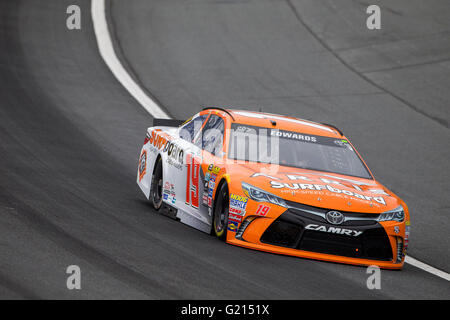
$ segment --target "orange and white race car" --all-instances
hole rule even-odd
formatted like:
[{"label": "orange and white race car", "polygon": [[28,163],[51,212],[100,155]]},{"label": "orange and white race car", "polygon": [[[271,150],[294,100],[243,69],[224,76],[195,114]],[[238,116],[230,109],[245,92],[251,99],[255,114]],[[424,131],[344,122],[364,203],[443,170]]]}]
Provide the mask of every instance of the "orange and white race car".
[{"label": "orange and white race car", "polygon": [[402,200],[374,179],[372,174],[354,147],[341,131],[333,126],[290,117],[258,112],[207,108],[185,121],[154,119],[154,127],[148,128],[140,155],[137,176],[137,184],[156,209],[182,222],[205,232],[211,233],[230,244],[279,254],[359,265],[377,265],[383,268],[396,269],[402,268],[408,243],[410,223],[408,208]]}]

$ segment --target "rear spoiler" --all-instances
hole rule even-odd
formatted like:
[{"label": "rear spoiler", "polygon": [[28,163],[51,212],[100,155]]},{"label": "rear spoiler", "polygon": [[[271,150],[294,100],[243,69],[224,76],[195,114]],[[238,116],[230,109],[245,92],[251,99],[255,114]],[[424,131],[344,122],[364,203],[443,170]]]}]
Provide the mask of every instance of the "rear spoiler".
[{"label": "rear spoiler", "polygon": [[183,123],[186,121],[184,120],[171,119],[153,118],[153,126],[163,126],[174,127],[178,127]]}]

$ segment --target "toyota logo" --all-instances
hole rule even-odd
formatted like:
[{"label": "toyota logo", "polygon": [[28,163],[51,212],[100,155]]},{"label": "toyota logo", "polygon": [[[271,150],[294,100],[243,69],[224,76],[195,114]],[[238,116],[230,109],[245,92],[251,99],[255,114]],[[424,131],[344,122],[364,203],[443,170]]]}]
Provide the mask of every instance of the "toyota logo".
[{"label": "toyota logo", "polygon": [[327,221],[328,222],[332,224],[337,225],[341,224],[344,222],[345,218],[343,214],[337,211],[330,211],[326,213],[325,217]]}]

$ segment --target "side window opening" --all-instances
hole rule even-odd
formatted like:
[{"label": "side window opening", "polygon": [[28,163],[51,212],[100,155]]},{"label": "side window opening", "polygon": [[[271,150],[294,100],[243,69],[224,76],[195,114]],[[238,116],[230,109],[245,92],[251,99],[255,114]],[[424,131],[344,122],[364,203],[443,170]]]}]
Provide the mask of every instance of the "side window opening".
[{"label": "side window opening", "polygon": [[192,143],[194,139],[197,134],[201,129],[203,123],[207,117],[207,114],[203,115],[201,115],[194,118],[182,126],[181,125],[179,134],[181,138],[187,141]]},{"label": "side window opening", "polygon": [[211,115],[206,124],[203,130],[201,137],[201,145],[202,149],[213,154],[213,155],[220,156],[223,149],[224,124],[224,122],[222,118],[216,115]]}]

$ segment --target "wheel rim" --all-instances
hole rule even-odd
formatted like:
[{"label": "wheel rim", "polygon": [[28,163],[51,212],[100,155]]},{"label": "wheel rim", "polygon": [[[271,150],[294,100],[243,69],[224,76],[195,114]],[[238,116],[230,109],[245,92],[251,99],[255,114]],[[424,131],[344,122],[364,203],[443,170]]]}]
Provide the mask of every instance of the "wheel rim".
[{"label": "wheel rim", "polygon": [[153,177],[151,190],[153,203],[155,207],[155,208],[159,208],[161,206],[162,202],[162,183],[163,185],[162,173],[158,169],[156,173]]},{"label": "wheel rim", "polygon": [[162,199],[162,179],[158,179],[154,193],[153,198],[154,196],[155,203],[159,204]]},{"label": "wheel rim", "polygon": [[229,209],[228,201],[226,192],[222,192],[222,200],[221,207],[215,219],[215,227],[217,235],[220,236],[225,230],[227,226],[225,225],[226,223],[227,218]]}]

